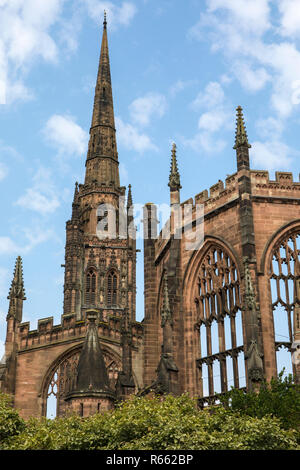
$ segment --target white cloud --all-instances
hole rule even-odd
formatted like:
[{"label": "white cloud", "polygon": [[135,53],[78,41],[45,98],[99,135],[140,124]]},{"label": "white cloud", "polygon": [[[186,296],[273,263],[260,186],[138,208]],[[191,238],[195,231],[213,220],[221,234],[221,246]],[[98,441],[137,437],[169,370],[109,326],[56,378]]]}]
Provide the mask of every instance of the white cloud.
[{"label": "white cloud", "polygon": [[19,249],[19,248],[13,240],[9,237],[5,237],[1,236],[0,239],[0,255],[7,254],[11,254],[18,253]]},{"label": "white cloud", "polygon": [[85,153],[87,149],[88,137],[88,133],[81,128],[74,120],[71,116],[53,115],[47,122],[43,130],[44,135],[47,141],[48,142],[57,149],[59,155],[62,156],[75,155],[79,156]]},{"label": "white cloud", "polygon": [[262,34],[270,28],[270,0],[208,0],[208,12],[211,13],[215,12],[220,9],[226,12],[230,17],[233,22],[238,24],[240,28],[247,32],[258,34]]},{"label": "white cloud", "polygon": [[226,142],[214,134],[218,131],[223,130],[233,129],[234,125],[234,121],[232,117],[232,112],[227,102],[224,91],[219,82],[211,82],[206,85],[204,90],[199,92],[197,96],[191,104],[192,109],[196,111],[202,111],[198,121],[198,128],[199,130],[193,138],[183,140],[185,145],[189,146],[196,152],[217,153],[222,151],[226,147]]},{"label": "white cloud", "polygon": [[131,2],[123,1],[121,5],[119,6],[114,3],[110,1],[100,0],[82,0],[82,2],[87,8],[88,13],[91,18],[99,25],[99,18],[103,17],[104,9],[107,13],[107,20],[109,24],[109,29],[114,29],[121,25],[122,26],[128,26],[135,15],[137,11],[135,4]]},{"label": "white cloud", "polygon": [[[31,226],[29,227],[22,227],[19,231],[18,235],[23,237],[23,243],[18,243],[14,241],[11,237],[5,236],[0,236],[0,255],[25,255],[27,254],[40,244],[50,240],[51,239],[57,240],[57,237],[55,233],[52,229],[45,229],[39,226]],[[1,268],[0,270],[0,293],[1,291]]]},{"label": "white cloud", "polygon": [[283,131],[284,127],[282,120],[273,118],[272,116],[265,119],[259,119],[256,124],[256,127],[259,134],[262,138],[270,140],[274,139],[274,138],[278,140],[281,135]]},{"label": "white cloud", "polygon": [[300,89],[298,85],[300,78],[300,53],[295,44],[288,42],[273,42],[266,35],[271,28],[276,29],[270,23],[270,0],[254,0],[250,2],[246,0],[208,0],[208,9],[201,17],[199,22],[191,29],[190,34],[195,37],[202,40],[205,32],[211,43],[212,50],[219,50],[223,52],[227,59],[232,65],[232,74],[236,76],[244,88],[252,92],[262,89],[268,81],[271,85],[270,103],[274,110],[282,117],[288,117],[299,103]]},{"label": "white cloud", "polygon": [[208,153],[218,153],[224,150],[225,146],[227,145],[226,141],[221,139],[217,139],[212,133],[206,131],[198,133],[191,139],[183,139],[183,144],[193,149],[197,153],[201,153],[201,151]]},{"label": "white cloud", "polygon": [[57,190],[52,180],[52,175],[50,170],[40,167],[36,173],[33,178],[33,186],[27,189],[24,195],[17,200],[15,204],[27,209],[37,212],[42,215],[53,213],[60,205],[60,201],[58,197]]},{"label": "white cloud", "polygon": [[59,207],[60,203],[55,194],[52,194],[50,197],[33,188],[27,188],[25,195],[19,198],[16,204],[23,207],[40,213],[44,215],[53,212]]},{"label": "white cloud", "polygon": [[184,90],[195,82],[195,80],[177,80],[170,88],[169,92],[172,97],[174,97],[179,93]]},{"label": "white cloud", "polygon": [[[62,55],[65,61],[66,53],[73,53],[78,48],[78,34],[82,26],[83,13],[87,13],[99,25],[99,20],[103,15],[103,10],[107,10],[110,29],[129,25],[137,11],[135,4],[129,1],[124,1],[118,6],[117,2],[97,0],[79,0],[70,2],[66,0],[0,0],[0,104],[10,104],[16,101],[26,101],[34,97],[34,92],[27,87],[26,77],[33,63],[40,60],[53,64],[57,63]],[[67,14],[63,15],[65,5],[70,4]]]},{"label": "white cloud", "polygon": [[271,141],[261,142],[254,142],[252,145],[251,154],[251,158],[253,162],[253,166],[258,169],[261,168],[271,170],[275,170],[286,169],[291,165],[292,156],[295,152],[288,146],[281,142],[276,140]]},{"label": "white cloud", "polygon": [[300,35],[300,15],[299,0],[278,0],[278,7],[281,14],[280,29],[280,33],[284,36],[291,37],[295,37]]},{"label": "white cloud", "polygon": [[152,92],[148,92],[145,96],[136,99],[130,104],[129,109],[132,121],[137,124],[141,126],[145,126],[149,125],[152,118],[155,117],[161,118],[165,113],[167,105],[166,98],[161,94]]},{"label": "white cloud", "polygon": [[56,63],[58,56],[58,49],[55,41],[50,32],[51,28],[59,20],[65,0],[2,0],[0,6],[1,10],[0,21],[0,104],[9,104],[17,100],[26,100],[31,99],[33,94],[24,83],[25,74],[35,59],[41,59],[47,62]]},{"label": "white cloud", "polygon": [[221,109],[222,110],[215,110],[204,113],[200,116],[198,124],[199,129],[203,129],[207,131],[212,133],[218,131],[228,123],[228,117],[229,117],[227,113]]},{"label": "white cloud", "polygon": [[[70,54],[76,51],[78,47],[78,36],[81,30],[82,26],[82,13],[80,9],[74,9],[72,14],[69,18],[63,17],[59,22],[60,28],[59,37],[59,41],[60,45],[66,46],[66,51]],[[74,2],[74,7],[77,3]]]},{"label": "white cloud", "polygon": [[242,86],[247,90],[251,92],[256,92],[262,89],[271,78],[269,74],[267,73],[266,69],[261,67],[254,70],[249,64],[241,62],[236,62],[234,65],[234,70],[237,77],[240,81]]},{"label": "white cloud", "polygon": [[200,91],[195,99],[192,103],[192,107],[196,110],[200,108],[205,107],[209,108],[222,105],[224,101],[225,95],[222,86],[217,82],[209,82],[204,91]]},{"label": "white cloud", "polygon": [[139,132],[133,125],[124,123],[120,117],[116,117],[116,125],[118,136],[118,142],[126,148],[130,150],[134,150],[139,153],[143,153],[150,150],[157,151],[157,147],[152,143],[151,139],[147,135],[143,133],[139,133]]}]

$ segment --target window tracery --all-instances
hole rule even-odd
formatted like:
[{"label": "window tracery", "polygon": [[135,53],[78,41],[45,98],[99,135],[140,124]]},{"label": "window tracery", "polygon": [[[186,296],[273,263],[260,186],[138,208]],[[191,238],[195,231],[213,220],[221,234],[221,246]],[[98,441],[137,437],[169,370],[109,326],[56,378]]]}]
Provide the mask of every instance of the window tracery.
[{"label": "window tracery", "polygon": [[[56,368],[51,375],[45,387],[46,411],[47,417],[51,418],[63,415],[66,408],[66,403],[64,398],[67,393],[71,391],[76,382],[76,372],[80,354],[80,349],[75,352],[72,352],[69,356],[65,357]],[[117,381],[119,371],[121,370],[121,365],[107,352],[103,350],[104,359],[106,366],[111,388],[114,389]]]},{"label": "window tracery", "polygon": [[275,246],[272,253],[270,271],[270,279],[274,328],[275,344],[277,363],[277,368],[278,374],[285,366],[285,373],[295,373],[294,366],[291,360],[292,345],[296,341],[300,341],[300,262],[299,258],[300,252],[300,232],[298,231],[288,235]]},{"label": "window tracery", "polygon": [[240,296],[240,284],[236,265],[233,260],[222,248],[215,245],[208,250],[199,268],[196,290],[195,303],[197,315],[197,326],[200,330],[200,346],[201,356],[197,361],[200,379],[200,392],[202,397],[212,397],[219,393],[224,393],[232,387],[238,388],[245,387],[245,372],[242,318]]}]

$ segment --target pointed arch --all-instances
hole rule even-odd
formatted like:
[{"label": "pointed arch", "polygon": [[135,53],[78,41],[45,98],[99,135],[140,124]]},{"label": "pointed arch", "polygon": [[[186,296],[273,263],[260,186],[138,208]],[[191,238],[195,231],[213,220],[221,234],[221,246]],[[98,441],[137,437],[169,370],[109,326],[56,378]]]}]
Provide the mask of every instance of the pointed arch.
[{"label": "pointed arch", "polygon": [[[55,406],[55,412],[54,416],[62,416],[66,410],[66,406],[64,398],[65,394],[69,391],[73,384],[76,377],[76,370],[81,350],[83,346],[83,342],[81,342],[61,354],[55,359],[49,367],[42,381],[40,392],[40,396],[42,397],[42,416],[47,416],[47,406],[49,406],[49,398],[54,397],[52,405]],[[117,381],[118,375],[122,368],[122,364],[121,357],[106,344],[104,343],[102,347],[103,354],[111,387],[114,388]],[[136,377],[134,376],[135,384],[136,382]]]},{"label": "pointed arch", "polygon": [[[294,377],[299,381],[300,373],[299,367],[294,359],[295,348],[300,344],[300,220],[298,219],[284,225],[273,234],[267,242],[263,254],[261,261],[261,272],[264,276],[267,287],[268,298],[266,306],[267,310],[261,320],[266,324],[268,323],[268,338],[266,336],[264,341],[273,343],[275,370],[278,374],[285,366],[285,373],[293,373]],[[265,350],[266,355],[270,353]]]},{"label": "pointed arch", "polygon": [[189,310],[193,308],[194,302],[191,296],[189,296],[189,292],[190,287],[195,285],[196,280],[199,268],[208,251],[214,246],[216,250],[220,250],[224,253],[226,253],[229,258],[233,260],[236,270],[239,281],[240,281],[240,273],[243,272],[239,257],[237,253],[233,247],[225,240],[223,238],[210,235],[206,235],[203,244],[198,248],[200,249],[194,251],[191,256],[184,272],[182,288],[185,305],[185,307]]},{"label": "pointed arch", "polygon": [[191,338],[190,343],[192,347],[186,348],[187,363],[191,369],[197,383],[197,392],[203,403],[217,400],[218,394],[224,393],[232,387],[237,388],[242,388],[246,386],[244,348],[244,332],[240,290],[241,280],[241,273],[238,256],[229,244],[219,238],[206,236],[204,243],[200,249],[192,254],[184,275],[183,284],[183,299],[187,325]]}]

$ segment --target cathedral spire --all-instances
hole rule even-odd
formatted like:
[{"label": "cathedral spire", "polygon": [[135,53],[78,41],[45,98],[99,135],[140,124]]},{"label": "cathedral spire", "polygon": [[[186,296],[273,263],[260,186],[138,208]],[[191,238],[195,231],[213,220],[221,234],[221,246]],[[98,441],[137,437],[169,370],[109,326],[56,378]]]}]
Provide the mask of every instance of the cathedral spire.
[{"label": "cathedral spire", "polygon": [[[95,413],[101,411],[100,408],[105,411],[113,406],[115,395],[114,391],[111,389],[103,354],[98,335],[98,328],[96,323],[97,317],[97,313],[91,310],[87,312],[87,328],[86,335],[82,350],[79,359],[76,376],[70,391],[66,395],[66,401],[70,402],[73,409],[79,412],[84,417]],[[78,404],[81,407],[78,409]]]},{"label": "cathedral spire", "polygon": [[233,148],[237,151],[237,164],[238,170],[245,169],[250,169],[249,154],[249,149],[251,146],[248,141],[248,138],[243,115],[243,110],[241,106],[238,106],[236,110],[237,111],[236,122],[236,129],[235,144]]},{"label": "cathedral spire", "polygon": [[15,317],[18,321],[22,321],[23,300],[26,300],[23,276],[22,259],[19,255],[16,260],[14,272],[14,276],[12,282],[8,297],[7,297],[10,301],[9,306],[8,317]]},{"label": "cathedral spire", "polygon": [[99,342],[98,329],[96,323],[97,315],[94,311],[87,312],[87,330],[85,340],[81,351],[77,368],[77,375],[75,387],[71,392],[71,394],[76,393],[87,396],[92,393],[108,394],[110,396],[114,394],[110,386],[102,350]]},{"label": "cathedral spire", "polygon": [[106,368],[103,355],[98,336],[98,329],[96,325],[96,314],[88,312],[87,317],[88,323],[85,341],[80,356],[77,369],[77,391],[84,393],[85,392],[107,392],[111,393],[112,391],[110,387]]},{"label": "cathedral spire", "polygon": [[106,11],[104,17],[102,39],[101,50],[95,91],[93,113],[90,133],[90,137],[86,165],[86,177],[85,182],[88,183],[95,181],[118,187],[120,186],[119,178],[118,161],[113,101],[111,77],[107,30]]}]

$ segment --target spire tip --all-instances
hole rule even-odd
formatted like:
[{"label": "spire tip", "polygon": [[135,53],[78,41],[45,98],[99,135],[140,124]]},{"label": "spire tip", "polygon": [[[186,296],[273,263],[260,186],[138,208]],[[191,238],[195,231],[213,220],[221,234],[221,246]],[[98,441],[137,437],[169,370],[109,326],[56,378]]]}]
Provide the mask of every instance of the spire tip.
[{"label": "spire tip", "polygon": [[177,190],[181,189],[180,178],[179,170],[178,169],[176,152],[177,148],[175,142],[173,142],[172,147],[171,166],[169,180],[168,186],[169,186],[171,190]]},{"label": "spire tip", "polygon": [[244,120],[243,112],[243,108],[239,105],[236,109],[236,129],[235,144],[233,148],[236,149],[240,147],[245,146],[249,148],[251,148],[251,146],[248,141],[248,138]]}]

